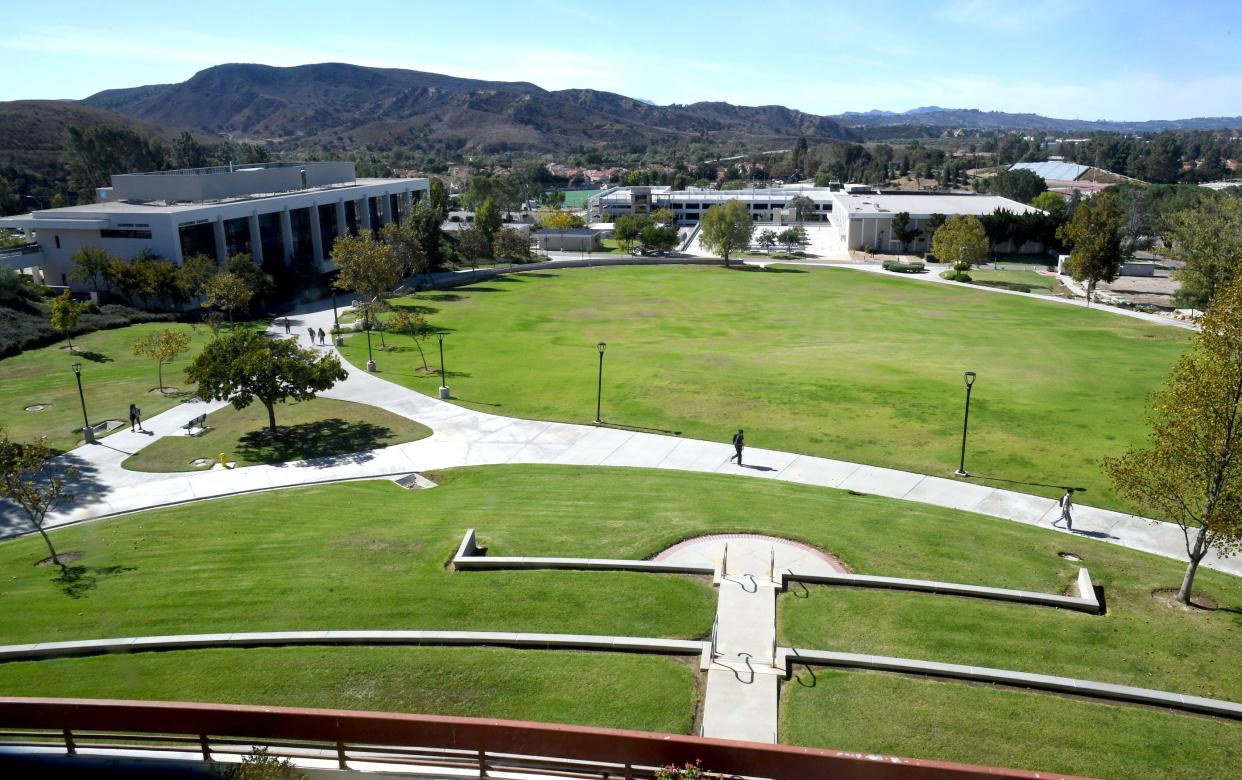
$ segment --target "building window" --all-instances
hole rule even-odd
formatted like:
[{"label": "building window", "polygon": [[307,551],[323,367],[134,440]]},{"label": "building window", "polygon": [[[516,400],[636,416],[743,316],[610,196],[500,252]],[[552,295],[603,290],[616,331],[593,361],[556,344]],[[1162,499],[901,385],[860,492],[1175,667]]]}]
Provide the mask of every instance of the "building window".
[{"label": "building window", "polygon": [[152,239],[152,232],[150,229],[101,229],[100,234],[101,238],[136,239]]},{"label": "building window", "polygon": [[54,238],[55,248],[60,249],[61,247],[60,237],[57,234]]}]

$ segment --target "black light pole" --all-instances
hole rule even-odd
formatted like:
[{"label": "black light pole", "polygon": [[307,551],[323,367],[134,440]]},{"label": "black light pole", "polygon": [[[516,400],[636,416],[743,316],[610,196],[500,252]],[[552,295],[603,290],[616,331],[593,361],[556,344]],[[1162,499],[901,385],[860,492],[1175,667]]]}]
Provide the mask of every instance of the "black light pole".
[{"label": "black light pole", "polygon": [[337,296],[335,288],[333,288],[332,293],[332,301],[334,316],[334,323],[335,329],[339,330],[339,326],[337,302]]},{"label": "black light pole", "polygon": [[972,371],[968,371],[964,373],[964,379],[966,387],[966,397],[961,452],[961,456],[959,468],[955,473],[956,476],[963,477],[969,476],[964,467],[970,404],[971,389],[976,377],[976,373]]},{"label": "black light pole", "polygon": [[601,408],[602,410],[602,372],[604,353],[606,349],[606,342],[599,342],[597,346],[599,357],[599,367],[597,389],[597,415],[594,424],[602,424]]},{"label": "black light pole", "polygon": [[75,375],[79,392],[84,424],[83,430],[84,440],[88,443],[94,443],[93,432],[90,425],[85,405],[84,396],[81,379],[81,372],[82,366],[79,362],[71,365]]},{"label": "black light pole", "polygon": [[439,346],[441,385],[439,389],[439,397],[446,400],[452,396],[446,382],[446,378],[443,345],[445,335],[443,331],[439,331],[436,333]]}]

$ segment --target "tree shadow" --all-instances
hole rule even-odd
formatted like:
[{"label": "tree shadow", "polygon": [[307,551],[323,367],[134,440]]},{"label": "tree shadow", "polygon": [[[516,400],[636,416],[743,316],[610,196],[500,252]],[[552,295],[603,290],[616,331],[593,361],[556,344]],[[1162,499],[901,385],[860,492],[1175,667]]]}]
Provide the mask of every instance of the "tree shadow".
[{"label": "tree shadow", "polygon": [[114,362],[113,359],[106,355],[95,351],[76,351],[72,354],[76,357],[96,363],[103,363]]},{"label": "tree shadow", "polygon": [[[54,528],[62,522],[59,518],[64,514],[91,504],[103,496],[108,487],[99,479],[97,467],[70,452],[53,458],[36,477],[37,481],[46,479],[54,474],[64,481],[64,497],[49,511],[44,528]],[[35,530],[24,511],[14,502],[7,499],[0,499],[0,539],[31,533]],[[70,469],[74,470],[73,474],[66,473]]]},{"label": "tree shadow", "polygon": [[61,567],[57,575],[53,580],[66,596],[77,599],[85,596],[97,587],[100,579],[129,572],[135,571],[137,567],[116,565],[100,567],[93,567],[82,565],[66,565]]},{"label": "tree shadow", "polygon": [[463,296],[455,293],[419,293],[418,296],[420,299],[438,302],[457,302],[463,300]]},{"label": "tree shadow", "polygon": [[281,464],[290,461],[324,459],[328,462],[314,464],[318,466],[337,465],[344,462],[364,462],[373,458],[368,451],[386,446],[386,439],[393,435],[391,428],[367,422],[347,421],[337,417],[278,428],[274,433],[265,429],[248,433],[240,437],[237,452],[245,460],[256,463]]}]

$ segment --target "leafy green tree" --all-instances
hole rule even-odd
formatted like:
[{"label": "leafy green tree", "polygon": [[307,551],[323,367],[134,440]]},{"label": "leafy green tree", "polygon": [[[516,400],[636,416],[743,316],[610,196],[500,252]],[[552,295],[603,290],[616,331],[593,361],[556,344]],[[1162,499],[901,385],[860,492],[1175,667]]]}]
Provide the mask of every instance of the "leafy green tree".
[{"label": "leafy green tree", "polygon": [[39,533],[48,548],[52,562],[65,569],[45,528],[46,515],[60,502],[73,496],[68,490],[68,481],[76,477],[77,469],[71,466],[52,466],[51,461],[58,454],[39,440],[26,443],[14,441],[0,428],[0,498],[10,499],[22,509],[33,529]]},{"label": "leafy green tree", "polygon": [[1056,192],[1046,191],[1036,195],[1029,204],[1046,212],[1058,227],[1068,221],[1068,205],[1065,197]]},{"label": "leafy green tree", "polygon": [[76,351],[71,339],[72,331],[77,325],[83,308],[78,302],[74,301],[69,291],[65,290],[62,295],[53,300],[50,312],[51,325],[54,330],[66,334],[70,351]]},{"label": "leafy green tree", "polygon": [[500,212],[489,195],[476,210],[474,217],[474,225],[482,232],[490,245],[503,223]]},{"label": "leafy green tree", "polygon": [[1123,260],[1121,250],[1120,235],[1122,219],[1115,200],[1108,192],[1102,192],[1079,206],[1070,221],[1058,231],[1058,236],[1070,244],[1071,250],[1066,269],[1075,281],[1087,282],[1087,305],[1092,301],[1096,286],[1101,281],[1111,281],[1116,278]]},{"label": "leafy green tree", "polygon": [[95,188],[108,186],[111,175],[139,171],[161,170],[165,167],[166,157],[163,147],[157,140],[145,138],[133,130],[111,125],[99,125],[88,127],[70,125],[66,127],[63,149],[63,157],[68,168],[70,186],[76,191],[93,198]]},{"label": "leafy green tree", "polygon": [[182,263],[180,279],[180,283],[187,298],[192,298],[206,294],[209,284],[220,271],[219,265],[214,258],[199,254],[185,258]]},{"label": "leafy green tree", "polygon": [[481,259],[491,258],[493,249],[491,244],[481,229],[476,226],[470,226],[457,232],[458,249],[464,257],[474,265]]},{"label": "leafy green tree", "polygon": [[1237,277],[1242,266],[1242,198],[1236,197],[1216,197],[1201,203],[1198,207],[1175,212],[1167,218],[1164,235],[1173,257],[1185,265],[1173,273],[1182,284],[1178,299],[1193,308],[1208,311],[1217,293]]},{"label": "leafy green tree", "polygon": [[922,230],[911,223],[910,213],[902,211],[895,213],[892,219],[891,226],[892,235],[901,242],[903,251],[908,251],[909,243],[914,241],[922,234]]},{"label": "leafy green tree", "polygon": [[1003,170],[986,180],[990,192],[997,195],[1024,203],[1030,203],[1037,196],[1048,189],[1045,180],[1032,171],[1024,169],[1016,170]]},{"label": "leafy green tree", "polygon": [[403,308],[395,312],[388,322],[388,329],[394,332],[410,336],[418,350],[423,364],[422,369],[425,373],[430,371],[421,342],[430,333],[428,324],[422,313]]},{"label": "leafy green tree", "polygon": [[1221,289],[1209,313],[1201,320],[1201,330],[1193,336],[1191,349],[1182,356],[1152,400],[1147,419],[1151,428],[1147,446],[1132,448],[1121,457],[1104,459],[1102,466],[1118,493],[1151,512],[1152,516],[1173,519],[1183,532],[1189,562],[1176,598],[1189,606],[1197,568],[1210,549],[1225,557],[1238,552],[1242,543],[1242,276]]},{"label": "leafy green tree", "polygon": [[559,211],[554,211],[540,216],[539,222],[542,229],[560,229],[581,228],[585,224],[582,218],[569,212]]},{"label": "leafy green tree", "polygon": [[815,212],[815,203],[811,198],[801,195],[797,195],[790,200],[788,206],[794,209],[795,215],[795,220],[800,223],[813,219]]},{"label": "leafy green tree", "polygon": [[955,271],[965,272],[973,265],[986,261],[990,249],[990,245],[982,222],[974,215],[955,215],[936,228],[932,237],[931,252],[941,262],[952,263]]},{"label": "leafy green tree", "polygon": [[67,276],[69,280],[89,285],[93,291],[97,293],[105,291],[108,287],[108,272],[112,259],[104,249],[90,246],[78,249],[73,256],[74,266]]},{"label": "leafy green tree", "polygon": [[334,245],[331,256],[339,271],[332,285],[338,289],[356,291],[367,301],[375,301],[383,298],[399,284],[403,277],[403,269],[396,253],[390,245],[365,235],[339,237]]},{"label": "leafy green tree", "polygon": [[493,256],[517,262],[527,262],[530,258],[531,252],[529,239],[523,232],[510,228],[502,228],[497,233],[493,241]]},{"label": "leafy green tree", "polygon": [[651,224],[650,217],[643,215],[627,215],[619,215],[614,223],[613,237],[622,247],[627,252],[631,252],[634,244],[638,241],[644,228]]},{"label": "leafy green tree", "polygon": [[676,228],[652,224],[644,227],[639,236],[640,250],[644,255],[668,251],[674,248],[679,242],[679,235]]},{"label": "leafy green tree", "polygon": [[807,244],[808,238],[804,227],[799,223],[780,232],[777,238],[786,248],[790,252]]},{"label": "leafy green tree", "polygon": [[763,250],[767,252],[771,251],[778,241],[777,235],[774,231],[766,230],[759,234],[756,241]]},{"label": "leafy green tree", "polygon": [[676,218],[674,213],[671,209],[665,208],[660,208],[650,214],[651,221],[660,226],[674,226],[676,223]]},{"label": "leafy green tree", "polygon": [[162,395],[165,388],[162,377],[162,369],[163,365],[174,360],[190,348],[190,335],[184,331],[175,331],[168,328],[158,332],[151,332],[146,337],[134,343],[131,348],[132,352],[135,356],[151,358],[157,362],[158,388]]},{"label": "leafy green tree", "polygon": [[268,430],[276,431],[275,404],[289,400],[308,401],[348,376],[336,355],[300,348],[293,339],[270,339],[255,330],[244,328],[212,341],[191,363],[186,370],[186,377],[197,384],[199,397],[208,400],[228,401],[237,409],[244,409],[257,400],[268,411]]},{"label": "leafy green tree", "polygon": [[204,308],[215,309],[226,315],[230,324],[234,322],[234,312],[247,309],[254,293],[242,278],[234,274],[225,272],[215,275],[206,287],[206,298],[202,304]]},{"label": "leafy green tree", "polygon": [[450,198],[448,190],[443,181],[437,177],[429,177],[429,189],[428,196],[424,199],[435,211],[439,215],[438,224],[442,224],[448,215]]},{"label": "leafy green tree", "polygon": [[700,241],[705,248],[721,256],[727,267],[733,253],[742,249],[748,245],[755,230],[755,225],[745,204],[738,200],[729,200],[722,204],[713,206],[706,211],[701,219]]},{"label": "leafy green tree", "polygon": [[195,139],[190,132],[182,132],[173,142],[171,148],[171,164],[174,169],[182,169],[197,168],[206,166],[208,161],[206,148]]},{"label": "leafy green tree", "polygon": [[225,270],[243,280],[252,292],[254,298],[261,298],[271,290],[274,284],[273,278],[262,269],[249,253],[237,253],[229,257],[226,263]]}]

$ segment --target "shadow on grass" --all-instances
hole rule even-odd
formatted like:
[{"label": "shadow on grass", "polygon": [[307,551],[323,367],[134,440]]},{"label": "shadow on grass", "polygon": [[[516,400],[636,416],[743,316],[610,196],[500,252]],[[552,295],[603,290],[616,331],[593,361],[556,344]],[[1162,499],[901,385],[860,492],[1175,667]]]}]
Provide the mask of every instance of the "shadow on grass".
[{"label": "shadow on grass", "polygon": [[[773,265],[763,266],[744,264],[732,264],[727,267],[728,270],[749,272],[756,273],[771,273],[780,274],[785,273],[804,274],[809,272],[803,269],[786,267],[782,268],[773,267],[780,262],[780,260],[772,260]],[[763,259],[761,258],[745,258],[748,260]]]},{"label": "shadow on grass", "polygon": [[606,421],[595,425],[595,427],[608,428],[623,430],[641,431],[680,436],[682,432],[674,430],[612,422]]},{"label": "shadow on grass", "polygon": [[96,588],[100,579],[129,572],[135,571],[136,567],[113,565],[115,566],[93,567],[82,565],[68,565],[61,567],[57,575],[53,580],[65,595],[75,599],[84,597],[92,590]]},{"label": "shadow on grass", "polygon": [[[455,293],[419,293],[418,297],[423,300],[438,302],[457,302],[463,300],[463,296]],[[404,306],[400,308],[408,308]]]},{"label": "shadow on grass", "polygon": [[95,351],[75,351],[72,356],[97,363],[103,363],[114,362],[113,359],[106,355]]},{"label": "shadow on grass", "polygon": [[323,420],[282,427],[273,432],[266,429],[245,434],[239,439],[238,454],[248,462],[278,465],[289,461],[323,459],[322,463],[313,464],[320,468],[350,462],[366,462],[374,457],[367,451],[386,446],[385,440],[394,433],[390,428],[368,422],[348,421],[336,417]]}]

